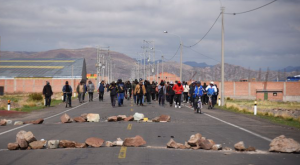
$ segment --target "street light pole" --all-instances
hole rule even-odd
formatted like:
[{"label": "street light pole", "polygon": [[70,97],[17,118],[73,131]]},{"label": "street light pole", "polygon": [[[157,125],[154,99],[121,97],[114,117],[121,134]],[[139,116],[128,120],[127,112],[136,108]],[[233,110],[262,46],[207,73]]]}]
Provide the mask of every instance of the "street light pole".
[{"label": "street light pole", "polygon": [[224,106],[225,105],[224,102],[225,101],[224,96],[224,12],[225,8],[223,7],[221,7],[222,17],[222,43],[221,50],[222,48],[221,59],[221,106]]},{"label": "street light pole", "polygon": [[[180,80],[182,83],[182,44],[183,46],[182,40],[180,36],[172,33],[170,33],[168,34],[172,34],[178,37],[179,37],[180,41]],[[168,33],[168,32],[169,31],[164,31],[164,33]]]},{"label": "street light pole", "polygon": [[163,64],[164,56],[162,54],[161,58],[162,56],[162,81],[164,79],[163,75],[164,73],[163,68]]}]

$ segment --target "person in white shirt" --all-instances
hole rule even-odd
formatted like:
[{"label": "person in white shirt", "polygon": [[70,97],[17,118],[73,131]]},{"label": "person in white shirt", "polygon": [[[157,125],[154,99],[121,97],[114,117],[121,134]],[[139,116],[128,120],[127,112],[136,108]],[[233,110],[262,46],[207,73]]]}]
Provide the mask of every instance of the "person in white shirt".
[{"label": "person in white shirt", "polygon": [[188,83],[186,81],[184,85],[183,83],[184,92],[183,90],[184,98],[183,100],[186,104],[188,101],[188,93],[190,88],[189,87]]}]

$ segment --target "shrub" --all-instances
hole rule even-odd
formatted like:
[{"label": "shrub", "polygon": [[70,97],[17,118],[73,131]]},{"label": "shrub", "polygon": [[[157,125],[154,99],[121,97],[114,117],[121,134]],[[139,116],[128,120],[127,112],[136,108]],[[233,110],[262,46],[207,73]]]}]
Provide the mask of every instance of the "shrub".
[{"label": "shrub", "polygon": [[31,93],[33,94],[29,94],[29,99],[35,101],[39,101],[43,100],[43,98],[42,94],[38,93]]}]

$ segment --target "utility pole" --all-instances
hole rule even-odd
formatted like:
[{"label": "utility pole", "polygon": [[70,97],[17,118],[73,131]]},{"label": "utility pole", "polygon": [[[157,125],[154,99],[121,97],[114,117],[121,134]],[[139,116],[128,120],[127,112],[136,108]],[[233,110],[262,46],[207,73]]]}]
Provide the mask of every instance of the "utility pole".
[{"label": "utility pole", "polygon": [[222,46],[221,61],[221,106],[224,106],[225,105],[224,92],[224,13],[225,7],[221,7],[222,17],[222,44],[221,48]]},{"label": "utility pole", "polygon": [[164,71],[163,70],[163,66],[164,56],[162,56],[162,78],[160,79],[164,80],[164,76],[163,75]]}]

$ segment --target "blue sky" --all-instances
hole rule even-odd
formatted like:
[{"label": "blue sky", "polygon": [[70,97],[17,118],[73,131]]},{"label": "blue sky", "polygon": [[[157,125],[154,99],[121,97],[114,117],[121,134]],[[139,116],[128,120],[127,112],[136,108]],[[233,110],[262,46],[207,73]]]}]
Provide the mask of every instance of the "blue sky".
[{"label": "blue sky", "polygon": [[[242,12],[261,6],[273,0],[150,0],[74,0],[8,0],[0,0],[0,23],[1,51],[43,51],[62,48],[72,49],[88,47],[105,46],[110,46],[111,50],[117,51],[128,55],[134,58],[138,58],[138,53],[142,51],[143,40],[154,41],[154,45],[157,50],[156,57],[160,57],[162,51],[167,59],[173,57],[179,45],[179,38],[173,34],[181,36],[183,44],[187,46],[195,44],[206,33],[219,15],[221,4],[225,7],[225,13]],[[225,31],[225,62],[253,69],[265,68],[269,67],[275,70],[290,66],[299,66],[300,56],[300,1],[278,0],[270,5],[255,11],[238,15],[224,15]],[[183,61],[205,62],[211,65],[216,64],[220,61],[221,53],[221,16],[208,35],[197,45],[192,48],[183,48]],[[179,53],[172,59],[179,62]],[[163,30],[167,30],[169,34],[164,34]]]}]

